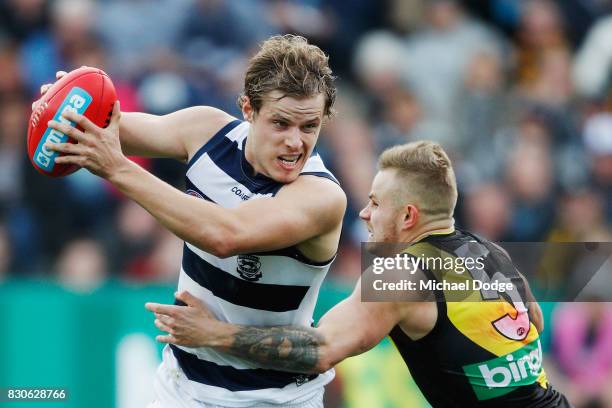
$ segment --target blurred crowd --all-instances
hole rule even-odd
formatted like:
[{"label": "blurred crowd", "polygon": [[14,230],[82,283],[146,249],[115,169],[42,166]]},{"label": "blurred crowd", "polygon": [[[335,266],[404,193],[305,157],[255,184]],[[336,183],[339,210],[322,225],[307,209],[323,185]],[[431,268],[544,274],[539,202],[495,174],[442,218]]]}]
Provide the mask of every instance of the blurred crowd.
[{"label": "blurred crowd", "polygon": [[[242,88],[245,65],[259,43],[275,33],[299,33],[324,49],[338,78],[339,94],[335,115],[323,128],[318,149],[347,192],[349,198],[341,249],[330,275],[353,281],[360,271],[360,243],[367,233],[356,215],[366,201],[378,154],[391,145],[421,139],[437,140],[448,151],[456,169],[460,194],[455,223],[495,241],[610,241],[612,217],[612,23],[611,0],[385,0],[0,0],[0,276],[53,276],[72,287],[88,290],[113,277],[142,282],[176,280],[182,243],[158,225],[149,214],[101,180],[84,170],[64,179],[51,179],[36,173],[26,158],[25,144],[30,105],[38,97],[40,85],[54,81],[55,72],[87,65],[105,69],[114,81],[123,110],[163,114],[192,105],[213,105],[241,117],[234,101]],[[593,319],[595,325],[607,320],[606,331],[583,326],[583,343],[560,345],[560,371],[572,376],[571,346],[590,351],[599,334],[612,355],[610,311],[567,311],[571,317],[583,313],[609,317]],[[184,164],[167,160],[134,158],[137,162],[177,188],[183,188]],[[599,397],[590,398],[582,387],[580,406],[596,406]],[[610,378],[612,357],[605,357],[602,370]]]}]

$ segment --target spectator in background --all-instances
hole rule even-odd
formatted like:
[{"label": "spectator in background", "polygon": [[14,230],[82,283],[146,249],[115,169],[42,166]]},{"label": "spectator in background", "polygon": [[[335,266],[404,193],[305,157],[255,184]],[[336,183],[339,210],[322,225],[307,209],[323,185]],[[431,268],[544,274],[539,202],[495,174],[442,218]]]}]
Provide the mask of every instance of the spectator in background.
[{"label": "spectator in background", "polygon": [[12,250],[7,230],[2,222],[0,222],[0,283],[6,279],[7,275],[11,272],[12,260]]},{"label": "spectator in background", "polygon": [[[553,243],[582,242],[601,242],[610,241],[609,227],[606,223],[600,196],[588,189],[584,189],[567,193],[560,200],[555,223],[547,235],[546,240]],[[546,246],[537,274],[536,285],[552,294],[561,293],[574,293],[575,288],[584,288],[585,280],[593,277],[587,274],[592,267],[583,261],[584,255],[583,247],[575,246],[552,246]]]},{"label": "spectator in background", "polygon": [[156,241],[149,255],[146,259],[146,265],[145,267],[148,273],[145,277],[138,277],[139,280],[170,283],[174,283],[178,272],[177,267],[181,262],[182,250],[183,242],[170,232],[164,229],[160,229],[156,237]]},{"label": "spectator in background", "polygon": [[66,287],[74,291],[87,293],[93,291],[104,283],[107,277],[107,272],[106,255],[101,245],[95,240],[88,238],[79,238],[72,241],[68,242],[62,250],[57,262],[57,272],[58,280]]},{"label": "spectator in background", "polygon": [[96,20],[96,31],[102,38],[109,52],[110,70],[114,72],[121,72],[124,77],[132,80],[137,79],[160,60],[176,59],[174,48],[180,32],[186,20],[188,8],[192,2],[188,0],[108,0],[103,3],[103,7],[99,7]]},{"label": "spectator in background", "polygon": [[495,154],[495,135],[498,129],[508,126],[516,120],[516,110],[511,104],[511,99],[505,95],[505,81],[502,63],[499,56],[487,51],[482,51],[474,55],[469,62],[464,77],[460,92],[455,102],[454,126],[456,130],[457,139],[455,143],[457,149],[453,158],[460,181],[460,188],[469,189],[472,185],[489,181],[498,174],[498,169],[500,161],[506,152]]},{"label": "spectator in background", "polygon": [[326,125],[322,132],[321,143],[317,148],[325,159],[329,157],[331,166],[342,185],[348,197],[348,204],[343,223],[343,232],[337,260],[332,267],[336,275],[347,277],[352,280],[360,269],[360,243],[366,239],[367,231],[358,217],[358,213],[362,204],[362,197],[367,196],[370,190],[370,182],[374,176],[375,168],[374,150],[372,129],[364,119],[365,115],[363,109],[355,104],[349,89],[343,89],[338,95],[335,105],[336,110],[341,113]]},{"label": "spectator in background", "polygon": [[358,41],[353,58],[353,71],[360,84],[371,98],[382,98],[386,92],[390,92],[397,87],[404,86],[401,82],[403,70],[402,65],[404,61],[404,52],[401,39],[390,32],[386,30],[377,30],[364,34]]},{"label": "spectator in background", "polygon": [[458,2],[450,0],[436,0],[427,3],[425,26],[405,39],[405,62],[401,78],[415,94],[424,111],[423,132],[431,139],[442,142],[447,150],[456,149],[458,142],[452,125],[455,101],[459,93],[466,70],[473,56],[483,51],[487,51],[497,55],[501,53],[500,40],[490,29],[469,18],[463,11]]},{"label": "spectator in background", "polygon": [[573,96],[573,88],[571,76],[571,62],[570,55],[566,49],[560,48],[543,49],[539,54],[533,68],[533,76],[530,80],[519,84],[518,90],[523,98],[534,104],[546,107],[552,110],[560,109],[566,109]]},{"label": "spectator in background", "polygon": [[159,230],[158,226],[154,218],[145,210],[133,201],[127,200],[121,202],[117,210],[115,228],[111,231],[112,236],[108,238],[110,249],[113,270],[121,271],[125,277],[131,280],[147,280],[151,278],[150,266],[147,261],[149,255],[155,246]]},{"label": "spectator in background", "polygon": [[24,184],[21,164],[25,154],[25,150],[24,135],[26,131],[27,121],[29,113],[29,107],[26,101],[18,94],[12,96],[8,96],[0,101],[0,211],[15,207],[21,203]]},{"label": "spectator in background", "polygon": [[415,97],[409,90],[401,87],[397,87],[385,94],[381,104],[377,122],[373,124],[374,132],[375,154],[379,155],[386,149],[395,145],[414,141],[418,138],[419,130],[419,126],[422,116],[422,109]]},{"label": "spectator in background", "polygon": [[606,241],[609,229],[609,226],[605,216],[604,207],[601,197],[592,190],[584,189],[582,190],[568,193],[561,198],[557,220],[554,227],[549,233],[548,240],[554,242],[589,242]]},{"label": "spectator in background", "polygon": [[498,184],[486,183],[477,186],[466,193],[467,198],[465,199],[463,219],[465,219],[467,229],[479,234],[492,241],[498,242],[506,240],[508,236],[512,214],[512,210],[509,196],[506,190]]},{"label": "spectator in background", "polygon": [[548,0],[528,0],[525,4],[521,14],[520,24],[517,34],[518,49],[516,78],[519,86],[529,88],[541,77],[542,59],[547,52],[564,52],[568,50],[568,45],[561,15],[555,2]]},{"label": "spectator in background", "polygon": [[[189,7],[186,20],[181,29],[179,43],[187,50],[192,49],[193,55],[198,55],[202,64],[209,64],[211,68],[216,70],[220,68],[218,64],[224,61],[224,57],[215,53],[236,54],[249,50],[255,44],[266,39],[276,31],[272,25],[267,22],[268,16],[265,12],[269,10],[266,3],[261,0],[246,0],[238,2],[227,0],[194,0]],[[259,24],[252,24],[253,18]],[[207,58],[201,58],[204,54]]]},{"label": "spectator in background", "polygon": [[593,183],[595,188],[602,196],[605,203],[605,212],[608,225],[612,223],[612,114],[608,113],[603,113],[594,116],[589,119],[585,125],[583,137],[584,143],[590,159]]},{"label": "spectator in background", "polygon": [[6,36],[14,39],[18,41],[22,41],[35,32],[46,29],[48,22],[48,14],[50,2],[46,0],[5,0],[0,3],[0,37]]},{"label": "spectator in background", "polygon": [[[518,142],[509,155],[506,167],[506,178],[513,203],[514,209],[509,231],[511,239],[519,241],[539,241],[543,239],[546,233],[551,227],[555,212],[553,167],[552,156],[548,142],[540,137],[546,137],[545,133],[535,132],[531,133],[522,133]],[[528,139],[534,136],[538,139]]]},{"label": "spectator in background", "polygon": [[[187,91],[190,101],[184,101],[178,106],[169,106],[164,108],[165,113],[192,104],[201,104],[215,106],[232,113],[238,113],[235,102],[235,94],[240,92],[239,86],[242,80],[242,73],[246,68],[245,54],[257,43],[268,37],[274,30],[268,20],[266,3],[260,0],[248,0],[239,2],[224,0],[195,0],[189,7],[186,20],[179,32],[176,47],[184,58],[184,66],[173,69],[178,76],[174,82],[186,77],[188,81],[180,86]],[[254,18],[259,24],[251,24]],[[173,89],[167,89],[165,93],[170,93]],[[171,68],[164,71],[173,71]]]},{"label": "spectator in background", "polygon": [[[422,108],[414,95],[401,80],[404,51],[400,38],[387,31],[380,30],[364,35],[357,45],[353,65],[354,72],[365,92],[361,99],[366,101],[366,105],[360,114],[369,117],[373,132],[371,136],[374,150],[373,154],[367,155],[371,160],[391,145],[406,143],[418,137],[422,114]],[[370,188],[366,181],[366,188]]]},{"label": "spectator in background", "polygon": [[47,29],[38,31],[29,36],[24,42],[21,51],[21,60],[27,87],[31,94],[36,94],[41,83],[48,82],[53,79],[58,66],[68,69],[77,68],[70,65],[74,55],[90,41],[94,34],[94,17],[97,12],[97,6],[94,0],[58,0],[50,3],[50,24]]},{"label": "spectator in background", "polygon": [[18,57],[20,50],[17,44],[8,39],[0,37],[0,71],[3,75],[0,75],[0,96],[5,97],[13,95],[23,96],[23,74],[20,66]]},{"label": "spectator in background", "polygon": [[25,199],[28,189],[25,166],[30,166],[25,151],[26,144],[24,140],[29,112],[29,105],[20,94],[8,94],[3,100],[0,96],[0,219],[4,218],[6,231],[12,243],[11,250],[13,272],[33,271],[37,267],[36,262],[39,254],[38,229],[34,224],[33,214]]},{"label": "spectator in background", "polygon": [[574,60],[573,69],[573,76],[576,84],[577,90],[582,97],[601,99],[604,96],[606,89],[610,84],[612,68],[612,43],[610,39],[612,35],[612,15],[601,19],[594,24],[589,31],[584,43],[578,51]]},{"label": "spectator in background", "polygon": [[556,361],[557,371],[551,373],[560,388],[564,390],[569,400],[578,408],[604,408],[612,406],[612,304],[599,302],[597,298],[592,298],[590,303],[569,303],[561,306],[555,311],[552,323],[553,357]]}]

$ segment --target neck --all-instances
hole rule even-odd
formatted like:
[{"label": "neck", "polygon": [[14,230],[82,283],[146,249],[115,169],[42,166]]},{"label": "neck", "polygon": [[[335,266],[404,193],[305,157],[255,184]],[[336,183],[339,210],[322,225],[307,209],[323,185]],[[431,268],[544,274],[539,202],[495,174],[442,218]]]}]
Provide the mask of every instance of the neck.
[{"label": "neck", "polygon": [[401,242],[414,243],[419,241],[425,238],[430,235],[435,234],[439,234],[452,233],[454,230],[454,218],[448,218],[448,219],[429,221],[411,230],[406,232],[401,238]]},{"label": "neck", "polygon": [[245,153],[244,151],[246,161],[250,164],[254,171],[255,172],[251,176],[262,173],[262,170],[259,165],[255,159],[255,156],[253,152],[254,148],[253,143],[254,138],[250,136],[252,136],[252,129],[249,129],[249,133],[244,147]]}]

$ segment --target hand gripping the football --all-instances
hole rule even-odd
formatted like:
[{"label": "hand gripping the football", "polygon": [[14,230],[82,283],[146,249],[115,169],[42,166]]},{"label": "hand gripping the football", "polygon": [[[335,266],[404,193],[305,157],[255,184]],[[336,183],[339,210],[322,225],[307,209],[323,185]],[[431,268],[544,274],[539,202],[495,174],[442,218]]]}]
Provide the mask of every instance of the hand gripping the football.
[{"label": "hand gripping the football", "polygon": [[83,131],[66,123],[61,123],[53,120],[48,122],[48,126],[64,134],[77,141],[76,145],[72,143],[46,144],[46,148],[64,154],[55,159],[56,163],[73,164],[83,167],[103,178],[108,179],[125,165],[128,160],[122,153],[119,136],[119,122],[121,114],[118,100],[114,105],[110,123],[105,129],[97,126],[84,116],[71,111],[66,111],[62,114],[66,119],[78,125]]}]

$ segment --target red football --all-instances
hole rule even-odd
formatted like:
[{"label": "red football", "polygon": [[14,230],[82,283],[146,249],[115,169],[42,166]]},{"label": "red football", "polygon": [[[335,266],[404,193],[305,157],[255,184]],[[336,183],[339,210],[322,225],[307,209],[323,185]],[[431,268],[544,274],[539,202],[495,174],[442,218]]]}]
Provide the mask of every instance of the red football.
[{"label": "red football", "polygon": [[55,143],[76,142],[59,131],[47,127],[48,120],[52,120],[69,123],[70,125],[75,126],[73,122],[64,119],[61,115],[64,110],[72,110],[82,114],[98,126],[103,127],[108,126],[114,104],[117,99],[116,92],[112,82],[108,75],[100,69],[88,67],[83,67],[70,72],[60,79],[45,93],[40,103],[32,113],[30,118],[27,137],[28,155],[33,165],[40,173],[53,177],[66,176],[80,169],[77,165],[55,164],[55,159],[60,153],[43,148],[46,142]]}]

